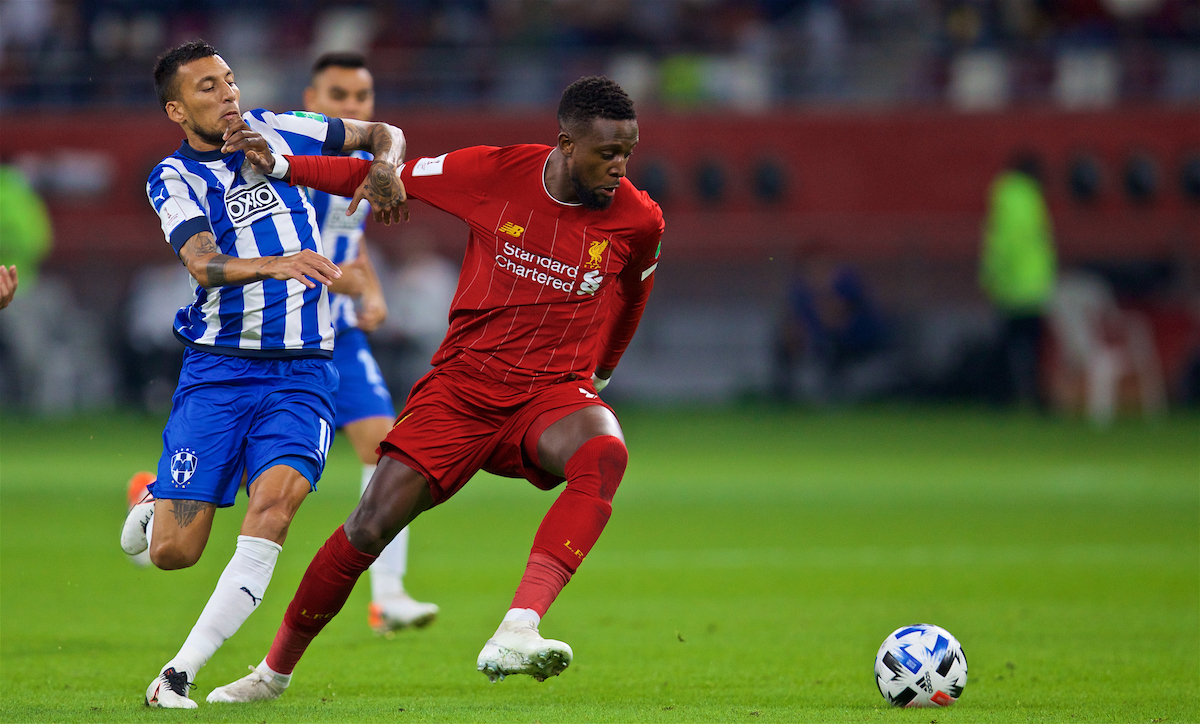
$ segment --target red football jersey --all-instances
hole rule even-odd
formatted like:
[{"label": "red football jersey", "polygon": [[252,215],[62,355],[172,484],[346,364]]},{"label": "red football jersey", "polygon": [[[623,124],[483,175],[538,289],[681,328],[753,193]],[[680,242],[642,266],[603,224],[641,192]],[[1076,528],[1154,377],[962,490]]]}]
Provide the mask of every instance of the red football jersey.
[{"label": "red football jersey", "polygon": [[596,368],[613,369],[634,333],[657,266],[664,224],[660,206],[623,178],[608,209],[599,211],[555,200],[545,187],[543,173],[553,148],[545,145],[519,145],[500,148],[479,146],[406,162],[400,172],[408,195],[462,218],[470,226],[470,237],[450,315],[449,332],[433,359],[435,365],[457,358],[511,385],[532,389],[537,383],[556,381],[571,374],[589,378]]}]

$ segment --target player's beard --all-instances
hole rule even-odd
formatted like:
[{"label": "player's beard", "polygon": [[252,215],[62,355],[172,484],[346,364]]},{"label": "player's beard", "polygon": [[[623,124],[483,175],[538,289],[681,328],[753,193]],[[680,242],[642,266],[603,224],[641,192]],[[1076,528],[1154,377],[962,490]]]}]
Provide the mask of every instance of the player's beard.
[{"label": "player's beard", "polygon": [[587,186],[580,180],[573,169],[569,174],[569,179],[582,205],[586,208],[592,210],[606,210],[611,204],[615,197],[605,197],[598,194],[591,188]]},{"label": "player's beard", "polygon": [[199,125],[193,122],[191,130],[201,140],[208,144],[220,147],[224,145],[224,129],[216,128],[203,128]]}]

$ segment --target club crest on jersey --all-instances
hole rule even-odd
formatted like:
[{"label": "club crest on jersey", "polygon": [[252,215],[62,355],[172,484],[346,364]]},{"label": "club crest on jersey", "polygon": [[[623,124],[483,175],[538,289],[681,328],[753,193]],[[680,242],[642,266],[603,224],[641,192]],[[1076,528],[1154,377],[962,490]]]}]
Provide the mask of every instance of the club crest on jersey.
[{"label": "club crest on jersey", "polygon": [[188,448],[183,448],[178,450],[172,455],[170,463],[170,472],[172,481],[176,489],[181,489],[185,487],[193,476],[198,466],[198,458],[194,451]]},{"label": "club crest on jersey", "polygon": [[591,242],[588,252],[590,260],[583,266],[588,269],[599,269],[602,263],[602,256],[604,252],[609,246],[610,240],[606,239],[602,240],[597,239]]},{"label": "club crest on jersey", "polygon": [[243,188],[227,193],[225,199],[226,209],[234,226],[245,226],[266,216],[283,207],[282,201],[269,182],[264,181],[252,186]]}]

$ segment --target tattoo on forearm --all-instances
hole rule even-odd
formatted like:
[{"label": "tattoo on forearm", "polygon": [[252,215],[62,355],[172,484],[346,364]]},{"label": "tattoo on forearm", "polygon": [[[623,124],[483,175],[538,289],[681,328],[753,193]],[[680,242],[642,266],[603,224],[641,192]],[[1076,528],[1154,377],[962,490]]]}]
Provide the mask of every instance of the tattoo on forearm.
[{"label": "tattoo on forearm", "polygon": [[179,527],[184,528],[191,524],[196,518],[198,514],[210,504],[203,501],[181,500],[176,500],[172,502],[172,511]]},{"label": "tattoo on forearm", "polygon": [[233,257],[228,255],[218,254],[208,261],[205,270],[208,282],[210,286],[222,286],[227,284],[226,266]]}]

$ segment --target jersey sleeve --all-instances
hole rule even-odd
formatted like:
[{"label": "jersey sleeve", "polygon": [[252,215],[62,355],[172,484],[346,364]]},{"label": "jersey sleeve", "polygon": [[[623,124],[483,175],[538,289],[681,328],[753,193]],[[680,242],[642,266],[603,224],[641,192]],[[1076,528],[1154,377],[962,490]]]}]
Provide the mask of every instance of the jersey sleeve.
[{"label": "jersey sleeve", "polygon": [[322,114],[303,111],[294,111],[277,114],[262,108],[244,113],[243,118],[253,130],[263,135],[272,151],[289,155],[331,155],[341,153],[345,142],[345,128],[342,119],[328,117]]},{"label": "jersey sleeve", "polygon": [[619,277],[615,285],[610,308],[600,334],[601,345],[597,359],[596,369],[614,370],[636,331],[654,282],[654,273],[658,266],[661,249],[661,240],[665,227],[660,208],[655,204],[653,221],[634,242],[634,256]]},{"label": "jersey sleeve", "polygon": [[147,194],[150,202],[159,216],[163,233],[177,255],[191,237],[205,231],[212,232],[211,224],[197,194],[177,167],[164,163],[155,168],[147,182]]},{"label": "jersey sleeve", "polygon": [[491,182],[495,166],[494,155],[499,149],[487,146],[477,146],[450,152],[439,156],[412,159],[402,166],[401,177],[408,195],[464,219],[475,209]]}]

